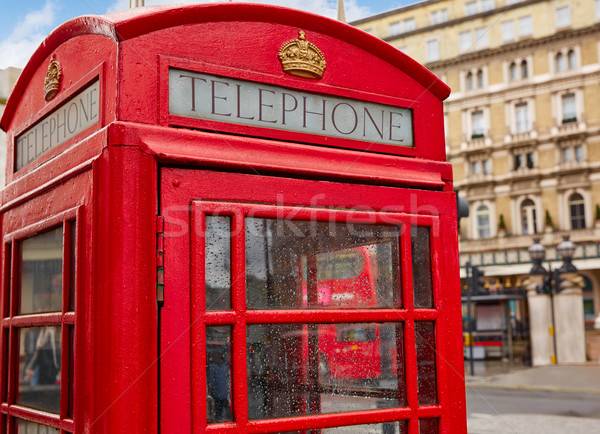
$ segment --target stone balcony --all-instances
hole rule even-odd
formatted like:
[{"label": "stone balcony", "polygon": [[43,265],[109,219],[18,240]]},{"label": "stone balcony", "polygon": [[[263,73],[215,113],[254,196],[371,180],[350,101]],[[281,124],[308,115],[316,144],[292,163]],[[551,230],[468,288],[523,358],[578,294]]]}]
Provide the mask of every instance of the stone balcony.
[{"label": "stone balcony", "polygon": [[501,234],[495,237],[473,240],[461,239],[459,243],[460,261],[461,268],[465,267],[468,262],[479,267],[503,267],[502,274],[509,274],[510,270],[506,266],[520,266],[514,268],[514,274],[524,274],[531,264],[531,260],[527,249],[532,245],[534,237],[540,237],[542,242],[546,247],[546,260],[551,261],[560,261],[555,248],[563,240],[563,235],[568,234],[570,238],[577,246],[574,257],[574,261],[600,260],[600,228],[588,228],[579,230],[565,231],[547,231],[543,233],[534,235],[509,235]]}]

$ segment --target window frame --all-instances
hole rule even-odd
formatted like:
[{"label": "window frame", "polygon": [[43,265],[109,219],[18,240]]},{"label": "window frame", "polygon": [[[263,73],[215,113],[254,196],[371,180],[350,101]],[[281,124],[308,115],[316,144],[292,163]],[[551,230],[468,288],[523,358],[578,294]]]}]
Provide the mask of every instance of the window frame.
[{"label": "window frame", "polygon": [[532,15],[522,17],[518,18],[518,23],[517,27],[519,38],[527,38],[532,36],[533,32],[533,24]]},{"label": "window frame", "polygon": [[[426,41],[426,56],[427,62],[435,62],[440,60],[440,42],[439,38],[431,38]],[[435,52],[433,49],[435,46]]]},{"label": "window frame", "polygon": [[[0,379],[0,388],[3,397],[0,413],[7,422],[7,432],[14,432],[20,419],[59,430],[63,433],[74,433],[77,402],[76,396],[75,373],[69,371],[77,366],[76,335],[76,312],[80,290],[79,285],[80,255],[82,239],[82,207],[76,207],[53,216],[6,234],[3,240],[3,267],[5,274],[2,284],[2,332],[0,336],[0,343],[2,350],[2,370],[4,374]],[[17,403],[19,384],[19,342],[20,332],[24,327],[56,326],[61,328],[61,357],[60,409],[58,414],[31,408]],[[62,310],[58,312],[31,313],[19,314],[21,285],[21,245],[23,241],[60,227],[63,229],[62,253]],[[75,300],[70,300],[71,289]]]},{"label": "window frame", "polygon": [[[216,432],[231,426],[231,422],[206,424],[206,326],[230,325],[232,329],[232,397],[236,400],[232,404],[236,429],[267,429],[271,432],[288,431],[307,427],[307,421],[317,424],[332,423],[337,426],[380,422],[382,417],[392,420],[412,420],[442,417],[443,410],[440,401],[440,379],[443,369],[440,364],[440,355],[436,356],[436,387],[438,404],[418,404],[417,377],[417,350],[415,346],[415,321],[434,321],[435,346],[438,351],[442,334],[439,327],[442,293],[442,278],[440,272],[442,246],[439,235],[440,221],[439,216],[393,212],[346,210],[319,208],[304,208],[271,204],[238,203],[204,200],[193,200],[191,206],[190,225],[203,231],[204,215],[230,216],[232,232],[232,306],[231,311],[205,311],[203,278],[192,280],[191,288],[192,306],[192,318],[199,318],[191,324],[192,355],[191,378],[197,386],[192,390],[192,418],[195,429],[204,429],[208,432]],[[252,420],[247,419],[248,408],[246,350],[246,325],[272,323],[285,324],[352,323],[351,322],[404,323],[404,359],[407,403],[403,407],[298,416]],[[254,218],[290,219],[331,222],[401,225],[401,235],[399,241],[402,308],[389,308],[341,310],[337,309],[251,310],[246,308],[245,278],[241,278],[245,271],[245,220],[248,216]],[[433,308],[415,308],[412,279],[413,274],[411,226],[429,227],[431,231],[430,244]],[[201,276],[204,265],[202,255],[191,254],[191,276]],[[190,230],[191,252],[201,252],[205,249],[203,237]]]},{"label": "window frame", "polygon": [[[583,195],[576,191],[569,195],[567,200],[569,220],[569,226],[571,230],[577,230],[586,228],[586,201]],[[574,214],[574,206],[578,212]],[[578,195],[578,198],[574,197]]]},{"label": "window frame", "polygon": [[555,25],[557,30],[564,29],[571,27],[572,23],[572,18],[569,4],[558,6],[555,10]]}]

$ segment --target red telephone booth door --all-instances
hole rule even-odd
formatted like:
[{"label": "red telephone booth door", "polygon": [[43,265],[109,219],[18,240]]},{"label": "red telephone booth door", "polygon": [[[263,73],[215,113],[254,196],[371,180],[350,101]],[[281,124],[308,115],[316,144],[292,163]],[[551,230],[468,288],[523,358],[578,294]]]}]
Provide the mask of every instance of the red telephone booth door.
[{"label": "red telephone booth door", "polygon": [[451,193],[210,171],[164,168],[161,173],[161,217],[159,221],[164,240],[164,304],[161,310],[161,424],[163,433],[198,432],[251,432],[438,433],[460,425],[460,410],[449,392],[462,388],[462,376],[451,367],[460,366],[460,336],[458,301],[446,302],[454,295],[456,251],[455,221],[449,212],[455,201]]}]

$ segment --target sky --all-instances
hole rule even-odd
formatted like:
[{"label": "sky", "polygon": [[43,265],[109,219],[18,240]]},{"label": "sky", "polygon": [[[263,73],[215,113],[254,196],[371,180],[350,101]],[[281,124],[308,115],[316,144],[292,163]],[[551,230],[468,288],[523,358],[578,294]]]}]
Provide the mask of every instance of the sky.
[{"label": "sky", "polygon": [[[129,8],[129,0],[0,0],[0,69],[4,69],[10,66],[23,67],[47,34],[64,22],[72,18],[83,15],[100,14]],[[347,21],[351,21],[396,8],[416,2],[416,0],[344,0]],[[245,0],[257,3],[275,4],[304,10],[333,18],[337,17],[337,0]],[[217,0],[146,0],[144,4],[149,5],[177,3],[209,3]]]}]

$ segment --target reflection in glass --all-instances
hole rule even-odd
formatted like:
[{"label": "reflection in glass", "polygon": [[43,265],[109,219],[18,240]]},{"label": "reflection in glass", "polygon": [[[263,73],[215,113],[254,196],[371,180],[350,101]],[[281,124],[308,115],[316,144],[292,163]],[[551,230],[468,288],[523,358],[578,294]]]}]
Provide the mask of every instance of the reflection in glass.
[{"label": "reflection in glass", "polygon": [[59,434],[60,431],[58,429],[42,425],[29,421],[18,419],[17,428],[17,434]]},{"label": "reflection in glass", "polygon": [[438,419],[436,418],[430,418],[426,419],[419,419],[419,434],[438,434]]},{"label": "reflection in glass", "polygon": [[71,236],[69,249],[70,263],[69,273],[70,277],[69,282],[69,310],[74,312],[75,308],[75,297],[76,275],[76,249],[77,241],[76,243],[77,236],[76,225],[76,221],[69,222],[70,232]]},{"label": "reflection in glass", "polygon": [[401,323],[344,323],[340,324],[287,324],[251,325],[247,327],[247,352],[249,419],[257,419],[364,410],[405,406],[404,367],[403,347],[395,344],[403,340]]},{"label": "reflection in glass", "polygon": [[24,240],[21,244],[21,259],[22,263],[21,282],[21,293],[20,314],[57,311],[62,311],[62,299],[63,231],[61,227]]},{"label": "reflection in glass", "polygon": [[321,429],[319,433],[328,434],[408,434],[407,421],[402,421],[398,422],[390,422],[378,424],[360,425],[347,426]]},{"label": "reflection in glass", "polygon": [[418,385],[419,405],[424,405],[437,404],[436,356],[434,322],[428,321],[417,321],[415,324],[417,363],[417,379]]},{"label": "reflection in glass", "polygon": [[17,403],[26,406],[59,414],[60,407],[61,337],[60,327],[41,327],[22,328],[20,331],[19,348],[20,361],[19,368],[19,386]]},{"label": "reflection in glass", "polygon": [[205,220],[206,224],[205,245],[205,273],[206,295],[206,310],[211,311],[231,309],[231,218],[220,216],[206,216]]},{"label": "reflection in glass", "polygon": [[232,420],[231,393],[231,326],[208,326],[206,329],[206,354],[207,364],[206,368],[208,395],[207,416],[208,422],[212,423]]},{"label": "reflection in glass", "polygon": [[332,222],[301,221],[247,218],[245,236],[247,305],[249,309],[355,308],[400,308],[399,253],[399,227],[382,225],[336,224]]},{"label": "reflection in glass", "polygon": [[412,226],[411,231],[412,261],[413,278],[414,306],[418,308],[433,308],[433,291],[431,261],[430,236],[430,227]]}]

